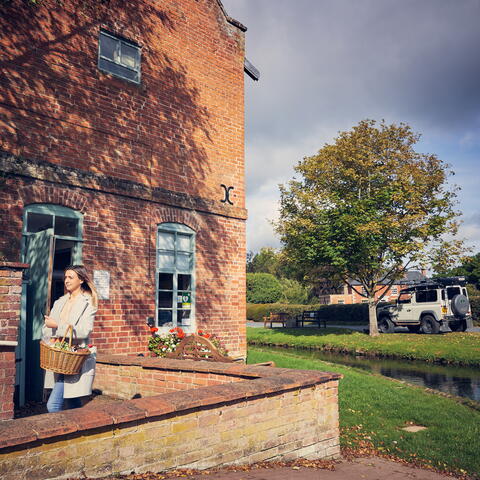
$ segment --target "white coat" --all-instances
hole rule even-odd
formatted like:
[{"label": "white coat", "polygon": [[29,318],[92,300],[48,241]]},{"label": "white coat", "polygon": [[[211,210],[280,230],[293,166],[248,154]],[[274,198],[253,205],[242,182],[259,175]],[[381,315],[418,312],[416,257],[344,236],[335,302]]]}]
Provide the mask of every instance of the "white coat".
[{"label": "white coat", "polygon": [[[78,345],[84,347],[90,343],[89,337],[93,329],[94,319],[97,309],[92,303],[92,299],[89,294],[82,292],[76,300],[68,316],[67,323],[61,324],[60,318],[60,314],[69,297],[68,294],[61,297],[55,302],[49,315],[56,321],[59,326],[58,328],[49,328],[44,325],[42,331],[43,337],[63,337],[68,323],[73,326],[73,337],[72,344]],[[92,386],[95,374],[96,356],[96,351],[92,351],[83,364],[80,373],[75,375],[64,375],[64,398],[75,398],[92,394]],[[50,371],[45,371],[45,379],[44,388],[52,388],[59,375]]]}]

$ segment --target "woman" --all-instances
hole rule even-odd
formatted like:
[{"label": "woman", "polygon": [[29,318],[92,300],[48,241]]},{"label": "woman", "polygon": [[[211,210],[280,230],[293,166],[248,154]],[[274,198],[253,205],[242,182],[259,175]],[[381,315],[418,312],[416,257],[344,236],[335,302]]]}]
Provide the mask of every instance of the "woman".
[{"label": "woman", "polygon": [[[68,325],[73,325],[72,344],[84,347],[89,344],[89,337],[93,329],[94,318],[97,310],[98,300],[96,290],[84,266],[80,265],[73,265],[66,268],[64,274],[65,289],[67,293],[55,302],[49,316],[45,315],[45,322],[42,332],[44,338],[63,337]],[[44,388],[52,389],[47,405],[48,412],[56,412],[68,408],[77,408],[82,406],[81,397],[91,395],[95,372],[96,352],[92,352],[84,362],[80,373],[75,375],[64,375],[46,371]]]}]

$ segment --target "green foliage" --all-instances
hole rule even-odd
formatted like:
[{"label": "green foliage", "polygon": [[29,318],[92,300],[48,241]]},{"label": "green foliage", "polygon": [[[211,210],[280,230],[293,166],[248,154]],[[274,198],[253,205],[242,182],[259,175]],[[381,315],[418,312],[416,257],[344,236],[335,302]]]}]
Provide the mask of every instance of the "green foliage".
[{"label": "green foliage", "polygon": [[298,281],[294,279],[284,278],[279,279],[282,289],[282,295],[281,302],[292,304],[307,304],[309,300],[309,288],[303,285]]},{"label": "green foliage", "polygon": [[282,295],[282,287],[278,279],[271,274],[265,273],[247,273],[247,302],[252,303],[273,303],[279,301]]},{"label": "green foliage", "polygon": [[469,297],[473,320],[476,325],[480,325],[480,296],[471,296],[473,297]]},{"label": "green foliage", "polygon": [[[480,460],[478,438],[480,427],[480,412],[461,404],[454,400],[429,393],[419,388],[410,386],[362,371],[306,358],[309,352],[281,353],[268,349],[248,348],[248,363],[257,363],[273,360],[278,367],[310,370],[331,371],[342,374],[339,391],[339,411],[341,434],[340,440],[342,447],[367,448],[405,459],[410,462],[440,469],[460,473],[469,472],[473,478],[480,478]],[[412,423],[428,427],[424,431],[413,433],[404,432],[401,428]]]},{"label": "green foliage", "polygon": [[476,289],[480,289],[480,253],[473,256],[465,257],[461,265],[449,270],[441,272],[437,272],[442,276],[465,276],[468,283],[474,285]]},{"label": "green foliage", "polygon": [[[417,153],[413,148],[420,138],[407,124],[389,125],[382,122],[377,126],[374,120],[363,120],[350,131],[340,133],[334,144],[325,146],[314,156],[305,158],[294,168],[300,179],[296,179],[281,187],[280,219],[275,226],[280,235],[285,253],[292,262],[309,272],[319,266],[329,266],[331,273],[345,280],[355,279],[361,282],[372,304],[376,303],[373,295],[376,285],[383,279],[388,278],[394,281],[402,276],[409,261],[426,263],[431,259],[438,259],[432,241],[440,245],[443,259],[454,250],[451,243],[443,242],[442,235],[446,232],[454,234],[458,231],[453,208],[455,193],[447,188],[448,166],[434,155]],[[370,316],[370,331],[376,334],[376,319],[373,309]]]},{"label": "green foliage", "polygon": [[373,338],[363,333],[339,328],[283,328],[279,329],[247,328],[247,339],[250,344],[276,345],[280,346],[289,345],[302,348],[330,350],[335,350],[355,354],[361,353],[385,357],[398,358],[470,366],[480,366],[480,351],[478,347],[480,340],[480,333],[476,332],[466,333],[455,332],[442,335],[424,335],[403,333],[384,335]]},{"label": "green foliage", "polygon": [[273,275],[278,276],[278,272],[280,264],[280,256],[278,252],[274,249],[270,247],[261,248],[259,252],[255,254],[250,254],[247,260],[247,273],[269,273]]}]

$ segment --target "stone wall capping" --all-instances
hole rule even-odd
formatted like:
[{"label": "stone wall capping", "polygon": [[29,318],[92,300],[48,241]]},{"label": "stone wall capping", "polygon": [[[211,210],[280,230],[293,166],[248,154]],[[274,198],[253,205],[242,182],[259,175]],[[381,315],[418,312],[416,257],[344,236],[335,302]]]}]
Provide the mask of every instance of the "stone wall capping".
[{"label": "stone wall capping", "polygon": [[1,449],[17,445],[27,444],[38,439],[37,433],[35,432],[33,419],[28,418],[14,419],[2,421],[0,423],[0,449]]},{"label": "stone wall capping", "polygon": [[17,262],[12,262],[0,261],[0,269],[25,269],[29,268],[30,265],[25,263]]}]

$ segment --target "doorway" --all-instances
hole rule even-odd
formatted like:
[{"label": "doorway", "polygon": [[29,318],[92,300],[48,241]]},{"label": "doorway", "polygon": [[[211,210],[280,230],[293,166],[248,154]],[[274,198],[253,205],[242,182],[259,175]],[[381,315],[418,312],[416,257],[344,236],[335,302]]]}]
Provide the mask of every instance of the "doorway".
[{"label": "doorway", "polygon": [[19,333],[19,341],[16,353],[16,382],[15,401],[18,406],[23,406],[26,401],[43,401],[43,383],[44,373],[39,364],[39,353],[44,315],[49,313],[54,301],[64,294],[63,283],[63,271],[68,265],[81,263],[82,251],[83,216],[80,212],[61,206],[49,204],[36,204],[25,207],[24,215],[22,245],[22,260],[30,265],[22,291],[22,310]]}]

